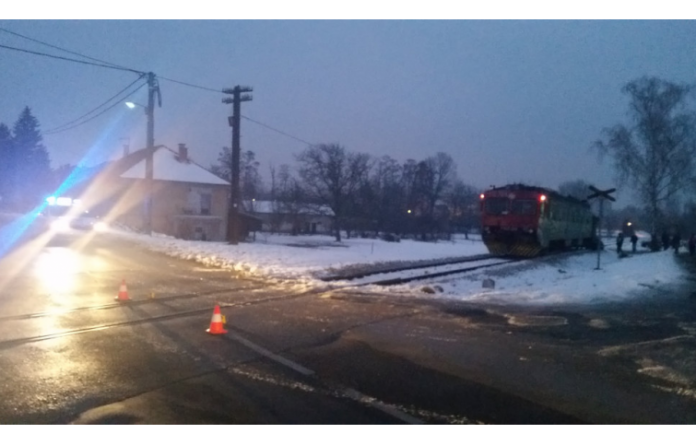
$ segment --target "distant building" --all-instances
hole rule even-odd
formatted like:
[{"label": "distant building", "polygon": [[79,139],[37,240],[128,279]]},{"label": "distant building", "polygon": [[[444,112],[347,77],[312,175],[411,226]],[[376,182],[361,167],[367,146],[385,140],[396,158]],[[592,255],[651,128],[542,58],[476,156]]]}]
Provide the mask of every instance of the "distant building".
[{"label": "distant building", "polygon": [[[221,241],[226,238],[227,215],[230,184],[190,159],[186,145],[180,143],[177,152],[165,146],[154,147],[153,154],[152,217],[152,231],[184,239]],[[145,181],[145,167],[148,148],[126,154],[119,160],[103,165],[100,172],[89,184],[82,195],[83,202],[109,222],[116,222],[137,230],[144,229],[147,200],[147,191]]]},{"label": "distant building", "polygon": [[302,233],[311,234],[330,234],[333,226],[334,213],[329,206],[303,203],[296,203],[276,201],[260,201],[253,200],[244,202],[245,212],[262,220],[261,226],[262,230],[269,232],[298,234]]}]

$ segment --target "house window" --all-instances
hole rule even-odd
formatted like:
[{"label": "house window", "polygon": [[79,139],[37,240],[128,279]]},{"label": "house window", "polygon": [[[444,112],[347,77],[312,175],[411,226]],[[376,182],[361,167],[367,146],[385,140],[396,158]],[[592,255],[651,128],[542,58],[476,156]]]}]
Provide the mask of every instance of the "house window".
[{"label": "house window", "polygon": [[183,213],[198,215],[210,215],[212,206],[212,193],[210,189],[198,188],[191,188],[188,194],[187,203]]},{"label": "house window", "polygon": [[209,192],[205,193],[201,193],[200,196],[200,213],[203,215],[210,215],[211,213],[212,199],[212,194]]}]

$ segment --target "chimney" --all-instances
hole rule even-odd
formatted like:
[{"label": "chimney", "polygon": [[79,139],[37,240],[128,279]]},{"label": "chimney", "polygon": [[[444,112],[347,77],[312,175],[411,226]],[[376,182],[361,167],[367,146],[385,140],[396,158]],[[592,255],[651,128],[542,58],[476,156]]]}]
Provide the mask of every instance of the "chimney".
[{"label": "chimney", "polygon": [[179,152],[179,161],[182,162],[188,162],[188,149],[184,143],[180,143],[178,144]]}]

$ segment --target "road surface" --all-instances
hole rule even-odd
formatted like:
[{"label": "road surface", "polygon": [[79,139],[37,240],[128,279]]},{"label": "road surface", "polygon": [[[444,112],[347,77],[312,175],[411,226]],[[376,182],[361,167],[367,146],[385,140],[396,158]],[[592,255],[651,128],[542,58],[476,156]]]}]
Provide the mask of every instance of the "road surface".
[{"label": "road surface", "polygon": [[[536,309],[491,307],[436,300],[429,296],[419,299],[361,293],[359,289],[337,289],[328,284],[313,288],[248,279],[235,273],[153,253],[113,235],[76,233],[45,240],[37,239],[0,260],[0,424],[70,423],[163,424],[459,424],[696,423],[694,388],[696,317],[687,287],[681,295],[644,297],[625,305]],[[228,334],[215,336],[206,333],[215,304],[221,305]],[[127,283],[129,302],[115,301],[122,279]]]}]

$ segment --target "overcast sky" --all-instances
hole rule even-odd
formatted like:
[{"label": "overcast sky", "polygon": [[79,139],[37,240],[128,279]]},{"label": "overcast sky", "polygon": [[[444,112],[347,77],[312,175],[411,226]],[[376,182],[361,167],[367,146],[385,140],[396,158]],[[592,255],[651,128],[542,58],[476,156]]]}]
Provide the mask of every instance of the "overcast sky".
[{"label": "overcast sky", "polygon": [[[353,151],[365,152],[375,156],[389,155],[400,161],[425,158],[442,150],[455,159],[461,180],[480,188],[519,180],[552,188],[567,180],[584,179],[606,189],[615,185],[609,159],[601,163],[590,147],[603,128],[625,121],[628,102],[620,87],[645,74],[684,84],[696,81],[696,21],[683,21],[379,20],[224,20],[61,20],[0,20],[0,28],[78,53],[137,70],[151,71],[160,76],[162,106],[155,111],[155,141],[170,147],[186,142],[191,156],[207,168],[215,160],[222,146],[230,145],[231,135],[227,120],[232,106],[221,103],[224,94],[174,83],[166,78],[215,90],[241,85],[253,87],[253,101],[242,103],[242,119],[242,149],[255,151],[265,176],[270,164],[294,164],[294,156],[311,143],[338,143]],[[30,107],[46,133],[89,112],[138,78],[130,72],[101,68],[0,48],[0,122],[12,126],[25,105]],[[43,136],[54,167],[65,163],[93,165],[120,154],[126,142],[133,150],[145,146],[146,118],[141,109],[131,110],[119,103],[99,117],[73,129]],[[78,57],[0,30],[0,45],[74,58]],[[132,101],[147,104],[146,86],[131,96]]]}]

